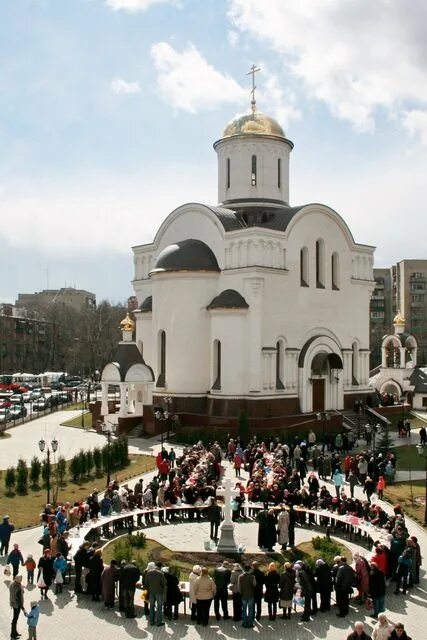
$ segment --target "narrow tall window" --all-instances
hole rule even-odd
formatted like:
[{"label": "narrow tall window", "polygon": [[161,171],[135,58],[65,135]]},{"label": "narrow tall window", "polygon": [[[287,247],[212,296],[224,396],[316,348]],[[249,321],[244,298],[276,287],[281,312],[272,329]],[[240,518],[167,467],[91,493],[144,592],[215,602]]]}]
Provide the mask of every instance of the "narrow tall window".
[{"label": "narrow tall window", "polygon": [[358,366],[359,362],[359,351],[357,342],[353,342],[352,347],[352,383],[353,385],[357,385],[359,384],[358,380],[359,376]]},{"label": "narrow tall window", "polygon": [[283,357],[284,355],[283,343],[279,340],[276,344],[276,386],[275,384],[277,390],[281,390],[285,388],[283,381],[284,375]]},{"label": "narrow tall window", "polygon": [[277,167],[278,171],[277,178],[278,188],[281,189],[281,160],[279,157]]},{"label": "narrow tall window", "polygon": [[221,343],[219,340],[215,340],[213,346],[213,381],[212,389],[217,390],[221,390]]},{"label": "narrow tall window", "polygon": [[156,385],[158,387],[166,387],[166,334],[163,330],[159,332],[159,374]]},{"label": "narrow tall window", "polygon": [[309,285],[308,261],[308,247],[303,247],[300,252],[300,285],[306,287],[310,286]]},{"label": "narrow tall window", "polygon": [[251,164],[251,184],[252,186],[256,186],[257,182],[257,159],[256,155],[252,155]]},{"label": "narrow tall window", "polygon": [[323,240],[317,240],[316,245],[316,287],[324,289],[324,244]]},{"label": "narrow tall window", "polygon": [[227,189],[230,188],[231,182],[231,165],[230,158],[227,158],[226,171],[226,181]]},{"label": "narrow tall window", "polygon": [[334,252],[331,257],[331,279],[332,289],[335,290],[339,290],[339,257],[337,252]]}]

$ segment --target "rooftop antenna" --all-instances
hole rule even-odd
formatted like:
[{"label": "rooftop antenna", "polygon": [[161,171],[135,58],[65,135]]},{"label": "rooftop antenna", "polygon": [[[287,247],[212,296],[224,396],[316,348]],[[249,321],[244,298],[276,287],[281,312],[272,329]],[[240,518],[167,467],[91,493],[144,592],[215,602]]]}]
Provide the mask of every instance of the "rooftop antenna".
[{"label": "rooftop antenna", "polygon": [[250,91],[252,97],[251,102],[251,109],[254,114],[256,111],[256,103],[255,92],[256,88],[255,81],[255,74],[260,71],[261,71],[261,68],[256,66],[257,65],[253,64],[249,72],[247,72],[247,75],[252,75],[252,88],[251,93]]}]

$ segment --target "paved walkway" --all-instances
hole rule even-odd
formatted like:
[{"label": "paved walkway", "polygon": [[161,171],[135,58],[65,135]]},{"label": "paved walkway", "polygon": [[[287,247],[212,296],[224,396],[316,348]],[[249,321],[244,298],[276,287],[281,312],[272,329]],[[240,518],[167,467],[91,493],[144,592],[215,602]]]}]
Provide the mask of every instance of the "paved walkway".
[{"label": "paved walkway", "polygon": [[[64,640],[91,640],[101,636],[103,640],[146,639],[157,638],[166,640],[170,637],[208,640],[229,639],[245,639],[253,634],[268,639],[284,638],[288,640],[311,640],[315,638],[329,640],[346,640],[351,624],[360,619],[364,620],[368,631],[373,628],[365,610],[352,606],[348,619],[337,619],[333,610],[328,614],[318,614],[313,622],[301,623],[298,615],[293,615],[290,621],[269,622],[264,616],[254,630],[249,632],[231,621],[216,622],[211,616],[209,628],[200,628],[191,623],[188,616],[181,615],[179,620],[168,624],[162,629],[149,627],[140,609],[135,620],[125,620],[118,611],[106,612],[101,603],[93,603],[85,596],[77,596],[66,588],[62,594],[40,603],[42,613],[39,626],[39,637],[60,638]],[[421,571],[421,584],[412,590],[408,596],[393,596],[389,587],[386,600],[387,613],[392,621],[403,621],[412,640],[424,640],[427,636],[426,630],[427,584],[426,573]],[[147,535],[176,549],[204,550],[204,543],[208,538],[208,528],[206,523],[186,523],[147,529]],[[11,617],[8,602],[9,579],[1,574],[0,581],[0,638],[8,638]],[[19,543],[24,553],[33,553],[36,559],[40,554],[40,547],[37,543],[41,529],[37,528],[16,533],[12,539]],[[255,549],[257,529],[254,523],[238,523],[236,527],[236,537],[249,551]],[[418,536],[424,558],[427,558],[427,533],[415,523],[410,523],[410,533]],[[296,528],[296,544],[309,539],[312,535],[318,535],[316,531]],[[25,588],[25,603],[28,608],[31,599],[39,599],[38,588]],[[22,617],[17,627],[24,633],[25,621]],[[232,478],[233,470],[228,466],[226,473]],[[154,438],[153,443],[146,443],[145,448],[151,444],[159,446]],[[345,543],[354,550],[357,546]],[[357,495],[362,490],[356,486]],[[385,509],[391,508],[383,502]],[[147,480],[152,474],[146,474]]]}]

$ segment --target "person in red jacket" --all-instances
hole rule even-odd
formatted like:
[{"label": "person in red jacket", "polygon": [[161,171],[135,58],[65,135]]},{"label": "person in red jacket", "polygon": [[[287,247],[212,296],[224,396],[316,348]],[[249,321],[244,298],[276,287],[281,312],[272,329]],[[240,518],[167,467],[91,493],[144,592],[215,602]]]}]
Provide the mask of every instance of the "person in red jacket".
[{"label": "person in red jacket", "polygon": [[159,465],[159,471],[161,478],[162,481],[168,480],[167,479],[170,468],[169,460],[166,458],[162,459],[162,460]]},{"label": "person in red jacket", "polygon": [[375,552],[371,559],[371,562],[374,562],[385,576],[387,576],[388,570],[388,561],[386,552],[381,544],[377,543],[375,546]]},{"label": "person in red jacket", "polygon": [[377,485],[377,493],[379,498],[382,499],[383,499],[383,494],[386,484],[384,477],[381,475],[378,480]]}]

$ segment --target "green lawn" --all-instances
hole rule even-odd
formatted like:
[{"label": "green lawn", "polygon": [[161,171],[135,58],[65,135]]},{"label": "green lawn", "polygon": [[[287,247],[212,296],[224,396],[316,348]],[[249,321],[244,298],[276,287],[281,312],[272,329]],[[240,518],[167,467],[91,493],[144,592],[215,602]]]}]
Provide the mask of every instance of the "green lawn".
[{"label": "green lawn", "polygon": [[421,471],[425,470],[425,461],[424,457],[419,455],[416,445],[418,442],[418,438],[413,437],[414,444],[396,447],[391,451],[396,455],[398,470],[404,470]]},{"label": "green lawn", "polygon": [[[0,514],[9,514],[15,527],[22,528],[39,524],[39,515],[46,502],[46,488],[29,489],[26,495],[7,495],[4,484],[5,470],[1,470],[0,475]],[[68,473],[63,486],[59,487],[57,502],[73,502],[86,499],[95,487],[100,491],[106,486],[106,475],[97,476],[93,475],[79,482],[75,483],[68,479]],[[130,454],[130,463],[126,468],[112,472],[112,477],[121,482],[131,479],[155,468],[155,458],[151,456]],[[53,478],[56,465],[52,465],[52,478]]]},{"label": "green lawn", "polygon": [[410,483],[406,482],[399,483],[388,486],[385,491],[385,498],[392,504],[400,504],[408,515],[416,520],[421,524],[424,524],[424,520],[425,504],[424,500],[426,493],[425,480],[415,480]]},{"label": "green lawn", "polygon": [[60,426],[68,426],[80,428],[88,428],[92,428],[92,416],[91,412],[86,411],[83,415],[84,422],[84,426],[82,427],[82,418],[81,414],[75,417],[65,421]]}]

